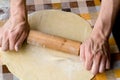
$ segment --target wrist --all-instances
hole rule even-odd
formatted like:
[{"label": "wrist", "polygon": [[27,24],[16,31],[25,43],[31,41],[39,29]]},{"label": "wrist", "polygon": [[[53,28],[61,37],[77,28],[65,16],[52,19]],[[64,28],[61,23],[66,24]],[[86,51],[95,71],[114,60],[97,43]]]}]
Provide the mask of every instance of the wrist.
[{"label": "wrist", "polygon": [[20,24],[23,23],[21,24],[26,23],[28,24],[28,20],[23,17],[19,16],[16,17],[10,16],[9,20],[11,24],[18,25],[16,24]]},{"label": "wrist", "polygon": [[98,18],[95,24],[92,32],[91,35],[92,38],[97,39],[100,41],[102,40],[107,41],[110,35],[111,31],[111,22],[110,24],[109,20],[105,20],[107,21],[100,19],[102,18]]},{"label": "wrist", "polygon": [[27,22],[28,21],[27,18],[27,14],[26,10],[21,7],[14,9],[14,12],[11,8],[10,17],[10,18],[12,21],[17,23],[25,21]]},{"label": "wrist", "polygon": [[22,8],[16,8],[12,10],[11,8],[10,13],[10,17],[16,17],[14,18],[19,17],[26,18],[27,20],[27,13],[26,9]]},{"label": "wrist", "polygon": [[22,19],[25,20],[23,19],[27,20],[27,12],[26,7],[25,3],[26,5],[25,1],[27,0],[20,0],[16,1],[11,1],[10,6],[10,17]]},{"label": "wrist", "polygon": [[[108,41],[108,37],[104,36],[105,35],[101,32],[93,32],[90,37],[93,41],[94,39],[94,41],[99,43]],[[93,35],[93,33],[94,33],[94,34]]]}]

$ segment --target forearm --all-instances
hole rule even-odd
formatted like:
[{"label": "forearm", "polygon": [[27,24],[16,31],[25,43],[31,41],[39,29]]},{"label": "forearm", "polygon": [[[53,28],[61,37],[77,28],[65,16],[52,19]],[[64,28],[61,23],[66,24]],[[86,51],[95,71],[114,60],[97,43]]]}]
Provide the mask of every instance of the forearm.
[{"label": "forearm", "polygon": [[21,21],[22,20],[27,20],[27,15],[26,4],[26,0],[10,0],[10,17],[15,18],[16,18]]},{"label": "forearm", "polygon": [[112,26],[114,22],[114,20],[116,16],[118,9],[119,11],[120,4],[120,0],[102,0],[100,12],[97,20],[95,24],[95,26],[93,30],[93,33],[91,34],[96,35],[94,37],[98,36],[99,37],[103,38],[104,39],[108,39],[109,36],[111,32]]}]

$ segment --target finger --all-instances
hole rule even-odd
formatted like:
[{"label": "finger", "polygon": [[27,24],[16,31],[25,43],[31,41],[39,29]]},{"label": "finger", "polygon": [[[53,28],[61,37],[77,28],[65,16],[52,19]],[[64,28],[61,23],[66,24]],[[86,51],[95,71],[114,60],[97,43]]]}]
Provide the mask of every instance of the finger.
[{"label": "finger", "polygon": [[85,66],[87,70],[91,70],[93,62],[93,56],[94,58],[93,53],[92,55],[90,48],[91,50],[90,46],[87,47],[86,45],[85,50],[85,55],[86,57]]},{"label": "finger", "polygon": [[105,71],[106,63],[106,56],[104,54],[101,59],[99,71],[101,73]]},{"label": "finger", "polygon": [[108,56],[106,64],[106,69],[110,69],[110,62],[111,60],[110,53],[108,53]]},{"label": "finger", "polygon": [[20,37],[21,33],[13,32],[12,32],[9,37],[9,48],[10,50],[14,50],[15,44],[19,37]]},{"label": "finger", "polygon": [[109,46],[105,47],[103,45],[104,52],[107,57],[106,58],[106,63],[105,67],[106,69],[110,69],[110,55]]},{"label": "finger", "polygon": [[24,31],[18,40],[15,45],[15,50],[18,51],[18,50],[22,45],[22,44],[27,36],[27,35]]},{"label": "finger", "polygon": [[80,48],[80,60],[85,61],[85,49],[84,45],[81,45]]},{"label": "finger", "polygon": [[9,49],[11,50],[15,50],[15,44],[16,42],[19,38],[22,33],[22,31],[23,30],[19,29],[19,27],[16,27],[12,29],[9,31],[10,36],[9,37]]},{"label": "finger", "polygon": [[91,72],[95,75],[96,74],[99,72],[99,67],[101,59],[101,53],[97,53],[94,55],[94,59]]},{"label": "finger", "polygon": [[110,69],[110,61],[111,60],[107,59],[106,64],[106,69]]},{"label": "finger", "polygon": [[9,49],[8,45],[9,47],[9,42],[8,37],[6,32],[2,39],[2,49],[3,51],[7,51]]}]

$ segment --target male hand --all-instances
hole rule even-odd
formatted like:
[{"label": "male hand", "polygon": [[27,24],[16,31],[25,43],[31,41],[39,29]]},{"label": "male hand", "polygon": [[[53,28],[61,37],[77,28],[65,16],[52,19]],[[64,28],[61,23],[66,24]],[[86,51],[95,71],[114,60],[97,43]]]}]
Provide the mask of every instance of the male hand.
[{"label": "male hand", "polygon": [[99,37],[91,37],[83,43],[80,47],[80,57],[82,61],[83,61],[85,66],[87,70],[91,71],[94,75],[100,72],[102,72],[106,70],[104,69],[109,69],[110,67],[110,57],[109,46],[107,41],[103,40],[98,36]]},{"label": "male hand", "polygon": [[30,27],[29,26],[28,22],[25,20],[21,20],[17,18],[9,18],[9,19],[4,25],[1,30],[0,39],[0,48],[1,46],[2,50],[6,51],[7,50],[13,50],[18,51],[18,50],[22,45],[24,41],[28,35]]}]

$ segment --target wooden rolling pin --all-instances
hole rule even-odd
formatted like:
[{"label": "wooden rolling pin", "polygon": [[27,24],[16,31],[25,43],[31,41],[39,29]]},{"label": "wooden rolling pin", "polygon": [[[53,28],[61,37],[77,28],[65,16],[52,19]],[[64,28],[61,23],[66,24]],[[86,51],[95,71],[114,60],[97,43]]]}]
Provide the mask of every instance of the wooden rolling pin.
[{"label": "wooden rolling pin", "polygon": [[81,54],[79,54],[80,52],[80,46],[81,42],[71,40],[56,36],[46,34],[38,31],[32,30],[31,29],[29,35],[27,39],[27,43],[34,45],[39,45],[37,46],[42,45],[44,47],[50,48],[61,51],[66,52],[70,54],[77,55],[77,56]]}]

